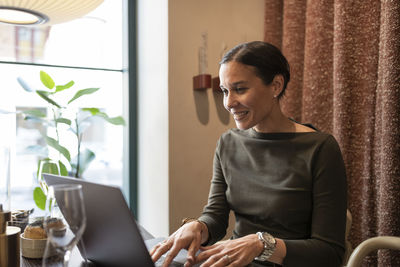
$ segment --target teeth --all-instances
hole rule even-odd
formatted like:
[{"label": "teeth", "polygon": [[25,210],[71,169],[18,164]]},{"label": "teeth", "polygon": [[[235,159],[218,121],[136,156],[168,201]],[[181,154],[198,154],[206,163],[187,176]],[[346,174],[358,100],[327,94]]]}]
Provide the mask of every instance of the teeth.
[{"label": "teeth", "polygon": [[248,112],[247,111],[243,111],[241,112],[235,112],[234,111],[233,116],[235,120],[239,120],[243,118]]}]

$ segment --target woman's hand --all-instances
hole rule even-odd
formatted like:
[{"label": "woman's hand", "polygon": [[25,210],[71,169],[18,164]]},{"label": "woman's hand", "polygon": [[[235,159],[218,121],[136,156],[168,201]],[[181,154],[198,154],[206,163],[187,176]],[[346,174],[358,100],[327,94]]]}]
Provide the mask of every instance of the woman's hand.
[{"label": "woman's hand", "polygon": [[164,254],[168,251],[168,253],[162,267],[167,267],[172,261],[176,256],[180,250],[184,248],[188,250],[188,256],[186,264],[185,262],[185,267],[191,266],[195,260],[195,255],[198,250],[203,242],[207,241],[208,235],[208,230],[206,225],[198,221],[194,221],[187,223],[181,227],[169,237],[161,243],[152,248],[150,254],[154,263]]},{"label": "woman's hand", "polygon": [[245,266],[253,261],[254,258],[261,254],[263,249],[263,245],[258,238],[256,234],[252,234],[240,238],[219,242],[211,246],[206,247],[202,247],[202,252],[196,256],[196,262],[200,262],[204,261],[200,267],[213,267],[228,266],[232,267],[241,266]]}]

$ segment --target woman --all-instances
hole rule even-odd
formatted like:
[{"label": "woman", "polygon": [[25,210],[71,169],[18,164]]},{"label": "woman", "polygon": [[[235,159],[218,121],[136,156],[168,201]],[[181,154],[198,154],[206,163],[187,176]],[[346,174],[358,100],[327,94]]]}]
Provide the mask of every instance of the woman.
[{"label": "woman", "polygon": [[[201,262],[203,267],[214,266],[244,266],[252,262],[267,266],[340,266],[343,260],[346,213],[346,179],[344,165],[338,144],[331,135],[316,131],[312,126],[300,124],[288,118],[282,113],[279,102],[290,79],[289,66],[286,59],[276,47],[264,42],[252,42],[237,45],[225,55],[220,63],[220,86],[224,96],[224,106],[233,116],[238,129],[232,129],[223,134],[218,142],[214,159],[213,175],[208,202],[201,216],[197,219],[185,220],[184,225],[162,243],[154,247],[151,253],[154,262],[168,251],[164,266],[168,265],[181,248],[188,248],[188,258],[185,267]],[[234,212],[236,220],[233,236],[230,240],[215,243],[225,236],[230,209]]]}]

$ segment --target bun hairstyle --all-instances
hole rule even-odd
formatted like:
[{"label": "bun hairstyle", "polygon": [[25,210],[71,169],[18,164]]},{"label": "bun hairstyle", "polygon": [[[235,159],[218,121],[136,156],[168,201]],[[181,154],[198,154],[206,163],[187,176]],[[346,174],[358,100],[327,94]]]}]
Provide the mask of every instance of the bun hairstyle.
[{"label": "bun hairstyle", "polygon": [[290,80],[290,67],[288,62],[279,49],[270,43],[259,41],[252,41],[254,42],[243,43],[236,46],[227,52],[223,57],[219,64],[221,65],[233,61],[246,65],[252,66],[254,67],[256,76],[263,80],[265,85],[269,85],[273,80],[275,76],[279,74],[283,76],[284,82],[283,88],[281,92],[278,96],[278,100],[284,95],[287,85]]}]

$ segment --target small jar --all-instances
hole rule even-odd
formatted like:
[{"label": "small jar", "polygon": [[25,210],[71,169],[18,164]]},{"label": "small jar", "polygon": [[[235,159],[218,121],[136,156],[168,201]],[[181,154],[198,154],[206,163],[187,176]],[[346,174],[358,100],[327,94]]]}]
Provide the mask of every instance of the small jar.
[{"label": "small jar", "polygon": [[2,205],[0,203],[0,248],[1,246],[0,255],[0,266],[15,267],[20,267],[20,238],[21,228],[14,226],[7,226],[7,222],[11,220],[11,211],[3,211]]}]

